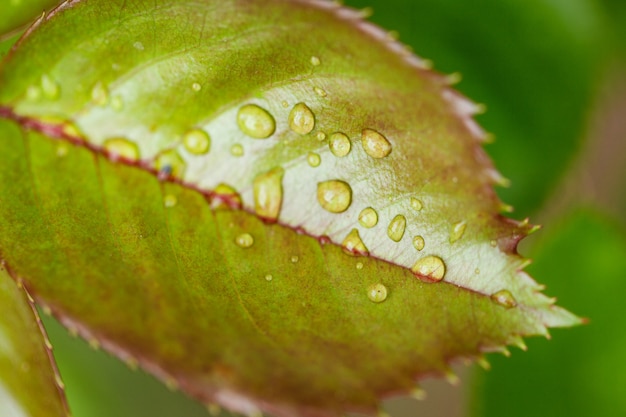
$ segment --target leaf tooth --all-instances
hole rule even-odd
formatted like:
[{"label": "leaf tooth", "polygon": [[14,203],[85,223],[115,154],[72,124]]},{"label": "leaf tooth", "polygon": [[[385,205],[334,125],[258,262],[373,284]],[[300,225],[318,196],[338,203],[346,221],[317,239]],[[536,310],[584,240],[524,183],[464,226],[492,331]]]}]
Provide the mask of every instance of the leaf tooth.
[{"label": "leaf tooth", "polygon": [[214,403],[207,403],[206,406],[207,411],[211,416],[216,417],[221,413],[221,409],[220,406]]},{"label": "leaf tooth", "polygon": [[491,369],[491,365],[485,356],[480,356],[476,358],[476,362],[481,368],[485,370],[489,370]]},{"label": "leaf tooth", "polygon": [[450,385],[454,386],[458,386],[460,383],[460,379],[458,375],[451,369],[447,369],[444,375],[444,376],[446,380]]},{"label": "leaf tooth", "polygon": [[418,386],[416,387],[410,391],[409,396],[419,401],[424,401],[427,397],[427,393],[422,387]]},{"label": "leaf tooth", "polygon": [[517,347],[523,351],[527,351],[528,349],[522,337],[518,335],[512,335],[507,342],[507,344],[512,345]]}]

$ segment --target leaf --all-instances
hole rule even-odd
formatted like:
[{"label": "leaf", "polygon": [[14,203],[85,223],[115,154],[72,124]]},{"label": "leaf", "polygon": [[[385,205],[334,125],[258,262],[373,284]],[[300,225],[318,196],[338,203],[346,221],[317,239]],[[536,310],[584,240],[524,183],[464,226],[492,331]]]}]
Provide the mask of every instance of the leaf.
[{"label": "leaf", "polygon": [[55,417],[69,416],[63,393],[62,383],[58,377],[50,349],[44,342],[48,343],[45,335],[40,327],[39,318],[35,309],[24,290],[17,287],[4,268],[0,267],[0,416],[26,416],[30,417],[45,416]]},{"label": "leaf", "polygon": [[0,172],[0,251],[40,304],[46,305],[68,327],[129,363],[138,363],[173,387],[177,386],[204,402],[214,402],[251,416],[260,410],[280,416],[335,416],[352,409],[373,413],[381,396],[414,389],[416,378],[446,374],[452,358],[481,356],[486,351],[504,351],[503,344],[519,344],[520,336],[547,334],[546,326],[568,326],[580,322],[538,292],[542,288],[521,271],[526,261],[514,252],[518,241],[533,229],[527,222],[515,222],[498,215],[501,205],[491,187],[500,180],[480,145],[484,135],[471,118],[475,106],[449,88],[446,78],[434,73],[354,11],[324,2],[73,1],[65,3],[22,39],[0,67],[0,133],[5,166]]},{"label": "leaf", "polygon": [[6,34],[32,21],[36,17],[42,14],[43,11],[59,3],[59,0],[35,0],[21,1],[10,0],[3,2],[2,8],[2,15],[0,15],[0,39]]}]

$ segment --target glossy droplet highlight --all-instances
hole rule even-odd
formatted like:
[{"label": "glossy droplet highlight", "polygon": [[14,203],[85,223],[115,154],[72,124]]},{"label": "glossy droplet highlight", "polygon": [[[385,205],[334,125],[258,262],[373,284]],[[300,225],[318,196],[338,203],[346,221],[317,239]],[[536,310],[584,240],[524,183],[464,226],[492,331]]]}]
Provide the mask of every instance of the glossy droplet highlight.
[{"label": "glossy droplet highlight", "polygon": [[281,166],[264,173],[257,175],[253,182],[253,187],[255,210],[260,217],[266,220],[274,221],[278,218],[282,204],[283,194],[282,179],[284,174],[284,170]]},{"label": "glossy droplet highlight", "polygon": [[509,290],[503,289],[491,295],[491,299],[498,304],[508,309],[512,308],[517,306],[517,302]]},{"label": "glossy droplet highlight", "polygon": [[155,163],[155,167],[158,172],[159,177],[163,178],[171,177],[182,178],[186,168],[185,162],[179,154],[179,153],[174,150],[169,150],[157,156]]},{"label": "glossy droplet highlight", "polygon": [[298,263],[299,261],[299,257],[296,255],[295,255],[290,258],[290,259],[292,263]]},{"label": "glossy droplet highlight", "polygon": [[465,221],[461,221],[456,223],[451,226],[449,241],[451,243],[453,243],[461,239],[466,229],[466,223]]},{"label": "glossy droplet highlight", "polygon": [[339,180],[331,180],[318,183],[317,192],[317,198],[320,205],[326,210],[332,213],[341,213],[347,210],[352,201],[352,191],[350,186],[346,182]]},{"label": "glossy droplet highlight", "polygon": [[53,79],[49,76],[44,74],[41,78],[41,90],[46,98],[53,100],[57,99],[60,95],[60,87],[58,83]]},{"label": "glossy droplet highlight", "polygon": [[310,59],[311,64],[314,66],[319,66],[321,63],[320,59],[318,57],[314,56],[313,55]]},{"label": "glossy droplet highlight", "polygon": [[109,98],[109,92],[106,86],[99,80],[92,89],[91,94],[91,98],[94,103],[99,106],[104,106],[108,104]]},{"label": "glossy droplet highlight", "polygon": [[417,261],[410,270],[422,280],[426,282],[439,282],[444,278],[446,270],[445,264],[439,256],[427,256]]},{"label": "glossy droplet highlight", "polygon": [[185,133],[183,137],[183,143],[186,150],[191,153],[197,155],[205,154],[209,152],[211,143],[211,139],[208,133],[203,130],[199,129],[192,129]]},{"label": "glossy droplet highlight", "polygon": [[363,148],[368,155],[374,158],[383,158],[387,156],[391,153],[392,147],[390,142],[383,135],[376,131],[372,129],[363,129],[361,139],[361,141]]},{"label": "glossy droplet highlight", "polygon": [[271,274],[268,274],[265,276],[265,280],[269,282],[273,280],[273,276]]},{"label": "glossy droplet highlight", "polygon": [[106,140],[103,144],[104,149],[109,153],[112,158],[121,158],[129,160],[135,160],[139,159],[139,149],[137,145],[129,140],[124,138],[112,138]]},{"label": "glossy droplet highlight", "polygon": [[365,256],[369,255],[369,252],[362,240],[357,229],[352,229],[351,231],[342,242],[342,247],[345,253],[352,255],[358,255]]},{"label": "glossy droplet highlight", "polygon": [[381,283],[377,283],[369,286],[367,290],[367,293],[369,300],[375,303],[380,303],[386,300],[388,293],[387,287]]},{"label": "glossy droplet highlight", "polygon": [[201,91],[202,87],[202,85],[196,82],[192,84],[192,89],[197,92]]},{"label": "glossy droplet highlight", "polygon": [[301,102],[295,105],[292,109],[289,115],[289,125],[291,130],[301,135],[305,135],[311,132],[315,125],[315,118],[314,114],[310,108],[305,104]]},{"label": "glossy droplet highlight", "polygon": [[326,138],[326,134],[324,132],[320,131],[316,134],[317,141],[318,139],[320,142],[325,140]]},{"label": "glossy droplet highlight", "polygon": [[254,243],[254,238],[248,233],[242,233],[235,238],[235,242],[239,247],[244,248],[250,248]]},{"label": "glossy droplet highlight", "polygon": [[176,206],[177,202],[177,198],[176,196],[171,194],[167,194],[164,198],[164,206],[168,208],[170,208]]},{"label": "glossy droplet highlight", "polygon": [[423,209],[423,205],[422,201],[416,198],[411,198],[411,208],[416,211],[420,211]]},{"label": "glossy droplet highlight", "polygon": [[258,139],[266,139],[274,133],[276,126],[274,118],[269,112],[257,105],[253,104],[247,104],[240,108],[237,115],[237,125],[242,132],[248,136]]},{"label": "glossy droplet highlight", "polygon": [[406,220],[405,216],[401,215],[396,215],[392,220],[388,226],[387,233],[389,238],[396,242],[400,241],[404,235],[406,227]]},{"label": "glossy droplet highlight", "polygon": [[319,154],[313,152],[309,152],[307,156],[307,160],[308,164],[312,167],[318,167],[321,163],[321,158]]},{"label": "glossy droplet highlight", "polygon": [[343,157],[349,154],[351,150],[351,142],[347,135],[340,132],[336,132],[331,135],[329,139],[329,147],[334,156]]},{"label": "glossy droplet highlight", "polygon": [[420,251],[424,249],[425,245],[425,241],[423,237],[418,235],[413,238],[413,246],[414,246],[416,250]]},{"label": "glossy droplet highlight", "polygon": [[231,155],[235,156],[236,157],[240,157],[244,155],[244,149],[242,145],[240,144],[234,144],[233,146],[232,144],[230,151]]},{"label": "glossy droplet highlight", "polygon": [[363,227],[370,228],[374,227],[378,222],[378,215],[375,209],[371,207],[367,207],[360,212],[359,217],[359,222]]}]

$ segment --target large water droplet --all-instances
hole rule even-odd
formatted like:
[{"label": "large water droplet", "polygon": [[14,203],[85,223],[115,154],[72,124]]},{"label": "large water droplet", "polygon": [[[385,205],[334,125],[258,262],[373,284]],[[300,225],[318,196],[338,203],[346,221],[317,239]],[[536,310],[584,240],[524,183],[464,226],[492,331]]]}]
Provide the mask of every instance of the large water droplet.
[{"label": "large water droplet", "polygon": [[106,86],[99,80],[92,89],[91,94],[91,98],[94,103],[99,106],[104,106],[108,104],[109,98],[109,92]]},{"label": "large water droplet", "polygon": [[377,283],[369,286],[367,290],[367,293],[369,300],[375,303],[380,303],[386,300],[388,292],[387,287],[381,283]]},{"label": "large water droplet", "polygon": [[209,152],[211,143],[211,139],[208,133],[201,129],[191,129],[184,134],[183,139],[183,143],[186,150],[193,154],[200,155]]},{"label": "large water droplet", "polygon": [[413,273],[417,275],[422,280],[426,282],[439,282],[444,278],[446,270],[445,264],[439,256],[427,256],[417,261],[411,269]]},{"label": "large water droplet", "polygon": [[307,156],[307,160],[308,164],[312,167],[318,167],[321,163],[321,158],[319,154],[313,152],[309,152]]},{"label": "large water droplet", "polygon": [[351,142],[347,135],[340,132],[336,132],[331,135],[329,139],[329,147],[331,151],[335,156],[339,157],[343,157],[349,154],[351,147]]},{"label": "large water droplet", "polygon": [[289,115],[289,125],[292,131],[302,135],[306,135],[312,131],[315,125],[315,118],[314,114],[309,107],[305,104],[301,102],[295,105],[292,109]]},{"label": "large water droplet", "polygon": [[318,183],[317,192],[317,198],[320,205],[326,210],[332,213],[340,213],[346,211],[352,202],[352,191],[350,186],[346,182],[339,180],[331,180]]},{"label": "large water droplet", "polygon": [[237,116],[237,124],[241,131],[248,136],[258,139],[266,139],[274,133],[276,126],[274,118],[269,112],[257,105],[253,104],[246,104],[239,109]]},{"label": "large water droplet", "polygon": [[378,222],[378,215],[376,210],[371,207],[366,207],[368,208],[363,209],[359,215],[359,222],[363,227],[370,228],[374,227]]},{"label": "large water droplet", "polygon": [[352,229],[350,233],[346,237],[342,243],[342,245],[344,252],[353,255],[358,255],[365,256],[369,255],[369,252],[362,240],[357,229]]},{"label": "large water droplet", "polygon": [[139,149],[137,145],[129,140],[124,138],[112,138],[106,140],[103,144],[104,149],[106,150],[113,159],[121,158],[129,160],[134,161],[139,159]]},{"label": "large water droplet", "polygon": [[425,241],[423,237],[418,235],[413,238],[413,244],[416,250],[420,251],[424,249],[425,245]]},{"label": "large water droplet", "polygon": [[155,167],[160,178],[167,178],[169,177],[182,178],[186,168],[185,162],[179,154],[179,153],[174,150],[169,150],[158,155],[155,161]]},{"label": "large water droplet", "polygon": [[422,201],[416,198],[411,198],[411,208],[417,211],[421,211],[423,209],[423,205]]},{"label": "large water droplet", "polygon": [[404,235],[406,227],[406,220],[405,216],[401,215],[396,215],[389,224],[387,232],[389,238],[396,242],[400,241]]},{"label": "large water droplet", "polygon": [[509,290],[503,289],[491,295],[491,299],[498,304],[508,309],[515,307],[517,303],[514,297]]},{"label": "large water droplet", "polygon": [[226,184],[222,183],[217,185],[213,191],[211,201],[211,209],[239,209],[242,205],[242,200],[240,195],[234,188]]},{"label": "large water droplet", "polygon": [[242,233],[235,238],[235,243],[239,246],[243,248],[250,248],[254,243],[254,238],[248,233]]},{"label": "large water droplet", "polygon": [[278,218],[282,204],[283,194],[282,180],[284,173],[284,169],[280,166],[267,172],[260,174],[254,179],[253,186],[255,209],[257,215],[266,220],[274,221]]},{"label": "large water droplet", "polygon": [[463,235],[466,229],[466,223],[465,221],[461,221],[456,223],[452,225],[450,232],[449,243],[453,243],[460,239]]},{"label": "large water droplet", "polygon": [[58,98],[60,94],[60,87],[58,83],[53,79],[49,76],[44,74],[41,78],[41,89],[45,97],[49,99],[54,100]]},{"label": "large water droplet", "polygon": [[383,158],[389,155],[392,149],[391,143],[380,133],[372,129],[363,129],[361,139],[362,144],[363,148],[367,154],[374,158]]}]

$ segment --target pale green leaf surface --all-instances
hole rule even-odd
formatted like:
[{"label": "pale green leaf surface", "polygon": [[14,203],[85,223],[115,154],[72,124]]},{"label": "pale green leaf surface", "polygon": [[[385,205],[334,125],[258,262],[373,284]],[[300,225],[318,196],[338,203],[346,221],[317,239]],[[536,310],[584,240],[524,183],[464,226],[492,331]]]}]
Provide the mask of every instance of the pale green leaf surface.
[{"label": "pale green leaf surface", "polygon": [[[0,73],[0,113],[25,128],[17,135],[12,121],[1,122],[4,135],[0,150],[9,168],[0,171],[1,248],[3,257],[65,324],[126,360],[138,362],[170,384],[178,384],[191,395],[249,414],[261,410],[281,415],[336,415],[346,409],[375,410],[379,396],[413,388],[416,378],[446,372],[449,359],[499,349],[525,335],[546,334],[546,326],[571,325],[579,321],[539,293],[540,287],[520,270],[526,262],[514,252],[517,243],[532,227],[498,215],[500,204],[491,188],[499,179],[479,144],[484,134],[471,118],[474,106],[447,87],[446,79],[431,72],[375,27],[362,22],[356,13],[327,2],[151,2],[93,1],[67,3],[32,31],[4,61]],[[247,137],[236,124],[238,110],[249,103],[263,107],[277,123],[266,140]],[[324,210],[318,200],[318,184],[339,179],[352,188],[351,202],[338,214]],[[360,143],[364,128],[384,133],[392,148],[388,156],[374,159]],[[408,268],[434,255],[446,265],[442,283],[432,284],[427,273],[415,276]],[[293,107],[303,101],[313,111],[316,126],[300,133],[288,124]],[[198,156],[184,147],[184,133],[196,127],[211,135],[210,151]],[[329,151],[329,137],[339,130],[350,138],[352,151],[341,159]],[[350,256],[340,245],[356,229],[371,256]],[[406,218],[406,230],[395,241],[387,235],[387,226],[399,214]],[[359,212],[369,206],[378,212],[378,223],[371,229],[358,224]],[[389,292],[384,303],[372,303],[367,296],[369,285],[384,284]],[[508,309],[490,299],[502,289],[511,292],[517,306]],[[219,207],[237,202],[219,187],[225,183],[238,191],[244,210]],[[263,191],[253,185],[270,177],[268,205],[259,204]],[[245,232],[255,240],[247,249],[235,243]],[[426,246],[419,252],[412,244],[414,236],[423,236]],[[421,211],[411,206],[412,197],[421,200]],[[110,148],[111,139],[127,148]],[[309,163],[313,152],[321,164]]]}]

